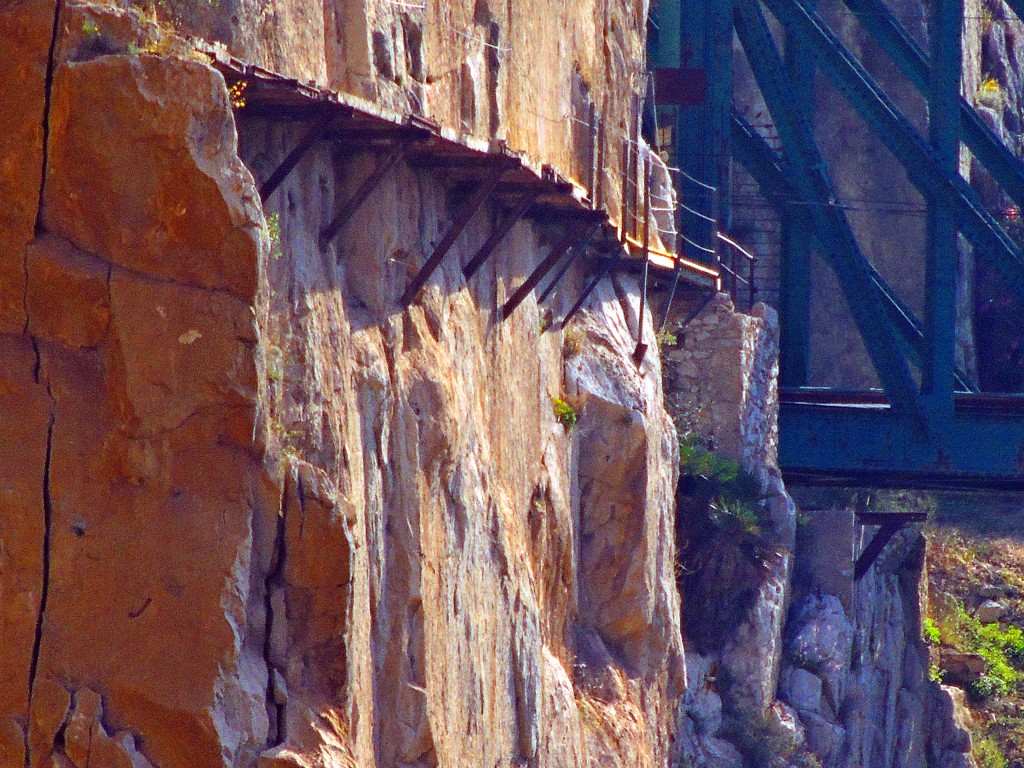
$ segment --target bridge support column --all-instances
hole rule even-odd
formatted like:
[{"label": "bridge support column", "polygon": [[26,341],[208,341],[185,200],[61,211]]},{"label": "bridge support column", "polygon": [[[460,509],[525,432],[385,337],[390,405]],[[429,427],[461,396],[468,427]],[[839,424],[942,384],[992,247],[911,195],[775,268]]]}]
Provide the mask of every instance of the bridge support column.
[{"label": "bridge support column", "polygon": [[[953,418],[954,368],[956,333],[957,230],[950,194],[928,195],[925,330],[925,350],[922,373],[922,398],[933,420],[949,424]],[[932,61],[929,95],[929,138],[937,161],[946,174],[959,175],[960,128],[959,103],[962,58],[961,41],[964,0],[932,0],[929,14],[929,33]]]}]

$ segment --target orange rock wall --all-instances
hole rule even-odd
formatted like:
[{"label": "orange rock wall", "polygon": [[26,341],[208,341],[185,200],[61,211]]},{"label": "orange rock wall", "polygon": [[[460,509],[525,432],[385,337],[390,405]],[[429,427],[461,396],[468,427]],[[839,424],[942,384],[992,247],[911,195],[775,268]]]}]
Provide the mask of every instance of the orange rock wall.
[{"label": "orange rock wall", "polygon": [[645,94],[647,0],[518,0],[509,3],[492,0],[315,0],[218,0],[165,0],[156,14],[189,34],[224,43],[233,55],[287,75],[361,96],[400,112],[416,112],[469,135],[506,140],[510,147],[552,165],[587,186],[591,140],[588,126],[590,101],[595,104],[605,131],[605,186],[610,209],[618,214],[622,179],[622,142],[636,130],[631,121],[634,95]]},{"label": "orange rock wall", "polygon": [[[0,89],[11,108],[0,115],[0,435],[0,639],[0,766],[205,768],[209,766],[662,765],[684,676],[672,528],[677,446],[663,403],[656,355],[639,368],[630,360],[639,324],[653,347],[650,317],[639,317],[636,284],[628,277],[604,284],[568,331],[551,331],[532,297],[502,324],[494,311],[559,236],[548,226],[521,222],[468,286],[459,267],[487,236],[498,210],[481,211],[412,309],[402,312],[397,300],[453,214],[442,180],[433,171],[398,168],[331,247],[320,248],[317,235],[336,203],[357,186],[367,163],[315,149],[268,202],[269,228],[248,168],[274,167],[294,144],[297,127],[252,121],[236,126],[221,77],[137,11],[67,1],[21,0],[0,7]],[[578,295],[585,277],[573,270],[548,305],[559,316]],[[572,430],[556,421],[552,398],[571,402],[580,419]],[[614,78],[602,81],[621,103],[629,88]]]}]

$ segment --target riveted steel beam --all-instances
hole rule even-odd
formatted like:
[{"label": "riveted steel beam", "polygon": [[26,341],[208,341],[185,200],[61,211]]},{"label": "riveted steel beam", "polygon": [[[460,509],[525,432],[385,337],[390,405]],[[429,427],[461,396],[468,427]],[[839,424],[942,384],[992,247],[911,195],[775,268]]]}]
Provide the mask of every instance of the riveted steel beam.
[{"label": "riveted steel beam", "polygon": [[800,199],[822,203],[807,206],[809,215],[821,240],[829,244],[821,254],[835,273],[846,298],[848,306],[880,380],[898,416],[909,420],[919,437],[929,436],[928,422],[906,360],[901,353],[895,330],[887,320],[881,295],[871,280],[871,268],[856,242],[814,139],[811,127],[802,114],[793,94],[785,67],[757,0],[736,0],[734,11],[735,27],[762,94],[781,137]]},{"label": "riveted steel beam", "polygon": [[[894,16],[883,0],[844,0],[845,4],[878,43],[922,94],[927,94],[931,77],[931,62],[916,41]],[[973,155],[982,164],[1011,199],[1024,210],[1024,165],[994,133],[969,103],[959,96],[956,89],[961,135]],[[1024,3],[1017,2],[1024,9]]]},{"label": "riveted steel beam", "polygon": [[[737,111],[733,113],[733,144],[735,157],[759,185],[762,195],[781,212],[798,194],[782,159]],[[924,350],[924,333],[922,323],[875,268],[869,265],[872,281],[882,295],[887,315],[899,334],[903,351],[917,368],[921,369]],[[804,205],[793,205],[794,227],[816,241],[819,237]],[[955,369],[956,383],[960,391],[976,392],[977,388],[964,371]],[[798,384],[781,382],[782,386],[803,386]],[[780,313],[780,325],[784,331],[783,319]],[[818,248],[823,250],[824,246],[817,244]],[[783,344],[788,338],[783,335]],[[780,357],[784,350],[784,345],[780,351]]]},{"label": "riveted steel beam", "polygon": [[979,255],[990,260],[1009,288],[1019,296],[1024,296],[1024,256],[982,204],[977,194],[962,177],[943,168],[933,150],[854,56],[843,45],[815,11],[803,0],[766,0],[766,4],[781,24],[799,34],[809,45],[821,69],[904,167],[909,180],[927,197],[947,196],[962,231],[978,249]]},{"label": "riveted steel beam", "polygon": [[[946,422],[952,421],[956,338],[957,230],[950,195],[937,194],[928,197],[925,285],[925,340],[921,384],[922,395],[933,421]],[[962,58],[961,39],[963,19],[963,0],[932,0],[929,7],[929,34],[932,64],[929,92],[929,138],[936,162],[947,175],[958,176],[960,155],[958,94],[960,89]]]}]

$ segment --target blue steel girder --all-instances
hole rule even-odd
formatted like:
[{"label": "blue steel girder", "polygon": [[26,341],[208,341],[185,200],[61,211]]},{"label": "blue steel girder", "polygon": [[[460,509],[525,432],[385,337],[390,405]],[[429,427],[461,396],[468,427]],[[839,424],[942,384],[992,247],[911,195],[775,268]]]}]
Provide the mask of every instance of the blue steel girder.
[{"label": "blue steel girder", "polygon": [[799,109],[783,62],[757,0],[736,0],[734,7],[734,24],[755,78],[781,137],[799,200],[824,202],[807,206],[814,229],[828,246],[821,253],[836,275],[846,298],[850,311],[880,380],[896,414],[909,420],[920,438],[929,436],[928,419],[924,412],[906,360],[901,353],[895,329],[886,319],[882,297],[872,281],[870,265],[860,250],[841,206],[808,122]]},{"label": "blue steel girder", "polygon": [[1024,1],[1020,0],[1005,0],[1006,4],[1021,21],[1024,21]]},{"label": "blue steel girder", "polygon": [[[931,65],[928,58],[913,38],[894,16],[883,0],[843,0],[848,8],[922,94],[927,94],[931,77]],[[1024,210],[1024,165],[994,133],[975,110],[957,92],[961,137],[973,154],[1012,200]]]},{"label": "blue steel girder", "polygon": [[[956,338],[957,246],[957,228],[949,195],[930,195],[927,200],[925,295],[925,346],[921,376],[921,392],[934,422],[952,421]],[[959,179],[960,129],[958,94],[962,75],[962,52],[963,0],[932,0],[929,6],[929,37],[933,64],[928,92],[929,120],[929,141],[940,169]]]},{"label": "blue steel girder", "polygon": [[[734,155],[760,187],[762,195],[780,211],[796,199],[798,194],[783,160],[748,122],[742,115],[734,111],[732,136]],[[924,352],[925,337],[923,326],[914,313],[876,270],[869,264],[871,279],[883,298],[886,313],[897,332],[904,352],[915,367],[921,369]],[[791,205],[797,226],[816,240],[821,240],[806,210],[806,206]],[[978,392],[977,388],[966,373],[959,369],[955,369],[956,384],[962,392]],[[825,247],[818,241],[817,246],[822,252]]]},{"label": "blue steel girder", "polygon": [[[780,326],[780,383],[787,386],[803,386],[809,382],[811,351],[811,239],[803,209],[797,199],[779,209],[780,229],[780,287],[779,304]],[[805,106],[805,114],[809,124],[814,125],[814,93],[815,63],[806,45],[798,35],[790,33],[784,37],[784,60],[796,98]]]},{"label": "blue steel girder", "polygon": [[786,480],[833,485],[887,486],[906,488],[990,488],[1024,490],[1024,397],[1014,405],[1007,398],[1008,409],[988,411],[983,407],[987,400],[985,395],[958,396],[954,418],[944,426],[941,445],[936,449],[907,441],[902,425],[882,403],[821,403],[804,396],[812,391],[781,392],[779,458]]},{"label": "blue steel girder", "polygon": [[674,158],[672,163],[702,183],[684,182],[682,178],[677,185],[680,207],[681,229],[704,259],[713,258],[718,246],[716,230],[727,229],[731,208],[729,189],[729,117],[732,100],[732,41],[731,0],[675,0],[680,7],[679,19],[685,21],[680,37],[679,66],[704,68],[708,86],[703,104],[692,106],[681,106],[676,110]]},{"label": "blue steel girder", "polygon": [[842,44],[815,11],[800,0],[766,0],[766,5],[783,26],[800,34],[810,45],[821,69],[904,167],[911,182],[927,197],[947,197],[960,229],[977,248],[980,256],[989,259],[1012,292],[1024,298],[1024,256],[981,203],[976,193],[962,177],[943,168],[936,154],[860,63]]}]

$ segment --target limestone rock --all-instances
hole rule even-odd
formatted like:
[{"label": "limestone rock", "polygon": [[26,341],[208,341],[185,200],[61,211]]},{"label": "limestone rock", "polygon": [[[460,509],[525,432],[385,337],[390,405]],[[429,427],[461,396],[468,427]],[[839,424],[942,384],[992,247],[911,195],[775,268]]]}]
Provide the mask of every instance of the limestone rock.
[{"label": "limestone rock", "polygon": [[977,681],[986,670],[986,661],[980,654],[947,650],[940,651],[939,665],[943,672],[945,679],[963,685]]},{"label": "limestone rock", "polygon": [[849,668],[853,636],[853,629],[838,599],[828,594],[821,597],[809,596],[795,608],[786,643],[787,655],[798,665],[832,679],[841,679]]},{"label": "limestone rock", "polygon": [[821,704],[822,690],[822,681],[818,676],[807,670],[796,667],[787,666],[781,676],[779,690],[780,698],[799,711],[815,712],[819,710]]},{"label": "limestone rock", "polygon": [[992,599],[986,599],[975,608],[974,615],[982,624],[988,624],[998,622],[1006,610],[1002,604]]},{"label": "limestone rock", "polygon": [[256,291],[256,261],[261,215],[250,177],[235,153],[235,133],[222,77],[197,61],[149,56],[111,55],[85,61],[68,61],[55,72],[50,117],[50,153],[43,224],[88,253],[97,254],[128,270],[195,286],[222,290],[250,302]]}]

